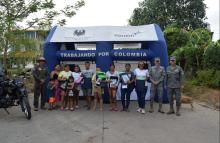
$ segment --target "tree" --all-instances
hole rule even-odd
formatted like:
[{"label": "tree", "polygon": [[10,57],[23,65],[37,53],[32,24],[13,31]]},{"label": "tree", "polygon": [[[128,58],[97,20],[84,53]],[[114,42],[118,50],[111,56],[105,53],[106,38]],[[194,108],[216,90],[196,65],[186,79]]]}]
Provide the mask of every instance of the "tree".
[{"label": "tree", "polygon": [[163,30],[168,26],[175,25],[179,27],[180,28],[191,29],[189,28],[195,29],[207,26],[204,22],[206,18],[206,12],[205,14],[206,5],[204,4],[204,0],[145,0],[139,3],[139,7],[134,9],[133,13],[129,21],[130,25],[139,25],[155,23],[159,24],[160,26]]},{"label": "tree", "polygon": [[204,69],[204,56],[206,52],[206,51],[212,42],[211,35],[212,35],[211,32],[206,29],[200,29],[202,28],[194,30],[193,30],[189,32],[189,40],[186,45],[175,50],[172,54],[172,55],[177,56],[178,61],[179,61],[184,68],[184,70],[192,71],[191,72],[192,74],[196,74],[196,71],[200,69]]},{"label": "tree", "polygon": [[[72,4],[66,4],[62,9],[58,10],[56,9],[56,5],[53,0],[1,0],[0,3],[0,50],[3,51],[3,63],[7,69],[7,62],[6,62],[8,54],[11,51],[18,41],[25,41],[23,40],[19,40],[20,36],[23,31],[24,33],[26,29],[37,26],[40,29],[46,29],[46,30],[50,29],[50,28],[52,24],[57,25],[65,25],[66,21],[66,18],[70,18],[75,15],[77,10],[84,5],[84,1],[82,0],[78,1],[72,0]],[[20,23],[26,21],[26,26],[22,27]],[[41,14],[36,16],[38,17],[33,17],[33,14],[38,14],[40,13]],[[64,18],[59,18],[61,17],[66,17]],[[54,20],[57,19],[56,21]]]},{"label": "tree", "polygon": [[167,27],[164,31],[164,35],[167,42],[168,52],[169,56],[170,55],[178,48],[183,47],[189,42],[189,32],[184,29],[179,28],[175,27],[171,26],[173,27]]},{"label": "tree", "polygon": [[220,57],[219,59],[220,55],[220,43],[218,42],[211,42],[208,46],[206,50],[205,49],[204,58],[204,68],[210,68],[218,70],[220,70]]}]

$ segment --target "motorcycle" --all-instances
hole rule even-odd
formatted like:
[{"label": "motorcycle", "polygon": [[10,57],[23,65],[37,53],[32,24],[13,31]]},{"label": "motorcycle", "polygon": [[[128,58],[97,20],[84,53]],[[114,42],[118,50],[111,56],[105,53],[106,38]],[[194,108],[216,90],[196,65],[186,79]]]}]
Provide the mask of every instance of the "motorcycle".
[{"label": "motorcycle", "polygon": [[9,111],[7,109],[14,106],[19,106],[20,104],[21,108],[22,112],[24,112],[25,117],[29,120],[31,119],[31,106],[30,106],[27,92],[24,81],[25,78],[20,76],[13,79],[8,79],[1,81],[0,82],[0,108],[3,108],[9,115]]}]

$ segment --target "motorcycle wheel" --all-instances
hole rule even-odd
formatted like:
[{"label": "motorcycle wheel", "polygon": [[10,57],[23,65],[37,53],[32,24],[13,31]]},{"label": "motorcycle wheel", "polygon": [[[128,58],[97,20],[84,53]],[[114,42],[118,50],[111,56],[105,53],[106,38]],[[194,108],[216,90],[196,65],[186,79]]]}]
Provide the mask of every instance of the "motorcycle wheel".
[{"label": "motorcycle wheel", "polygon": [[25,117],[29,120],[30,120],[32,116],[31,113],[31,109],[28,98],[27,97],[23,97],[22,100],[22,105],[24,110],[23,111],[25,115]]}]

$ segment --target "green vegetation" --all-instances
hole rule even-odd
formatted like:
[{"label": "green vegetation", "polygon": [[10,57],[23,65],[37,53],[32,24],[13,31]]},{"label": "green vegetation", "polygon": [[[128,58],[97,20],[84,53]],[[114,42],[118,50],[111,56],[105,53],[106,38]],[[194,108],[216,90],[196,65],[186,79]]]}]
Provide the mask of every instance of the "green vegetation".
[{"label": "green vegetation", "polygon": [[129,21],[130,25],[141,25],[151,23],[156,23],[160,25],[160,26],[163,30],[169,26],[175,26],[179,28],[190,29],[194,29],[201,28],[206,26],[206,23],[204,23],[205,18],[206,20],[205,11],[206,5],[204,4],[204,0],[143,0],[143,1],[139,3],[139,7],[134,9],[133,13]]},{"label": "green vegetation", "polygon": [[[22,59],[26,59],[23,57],[33,58],[39,55],[39,49],[36,48],[36,41],[26,37],[25,34],[29,28],[37,28],[37,30],[48,31],[52,25],[65,25],[66,21],[66,18],[70,18],[75,15],[77,10],[85,4],[83,0],[79,0],[75,1],[71,4],[64,5],[63,9],[57,10],[55,7],[57,6],[53,0],[1,0],[0,3],[0,52],[4,54],[1,57],[6,70],[9,66],[10,62],[7,62],[10,56],[17,60],[17,58]],[[45,34],[44,32],[41,34]],[[19,55],[18,53],[22,53]],[[33,16],[38,15],[39,16]],[[26,26],[21,26],[24,25]]]},{"label": "green vegetation", "polygon": [[216,42],[212,42],[212,33],[206,28],[207,24],[203,21],[207,18],[205,12],[206,6],[203,0],[151,0],[144,0],[139,3],[139,7],[134,10],[132,15],[129,21],[129,24],[134,25],[140,25],[147,24],[156,23],[162,28],[167,43],[169,56],[173,55],[177,57],[177,61],[184,70],[186,75],[187,80],[191,85],[198,86],[205,86],[215,88],[219,88],[220,86],[220,40]]}]

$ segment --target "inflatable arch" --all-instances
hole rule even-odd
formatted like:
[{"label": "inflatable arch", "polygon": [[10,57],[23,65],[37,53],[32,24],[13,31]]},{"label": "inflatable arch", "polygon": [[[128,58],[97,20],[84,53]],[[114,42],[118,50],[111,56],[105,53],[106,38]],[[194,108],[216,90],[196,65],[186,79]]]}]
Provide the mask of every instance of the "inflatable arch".
[{"label": "inflatable arch", "polygon": [[[85,60],[95,61],[97,67],[101,67],[102,71],[107,71],[111,63],[115,60],[120,61],[134,61],[141,60],[150,61],[152,65],[154,57],[160,57],[161,61],[161,65],[165,67],[168,65],[168,56],[166,43],[164,38],[163,33],[158,25],[154,24],[149,25],[135,26],[108,26],[86,27],[53,27],[50,32],[45,42],[44,47],[44,57],[46,58],[49,70],[52,71],[55,64],[58,64],[62,61],[87,61]],[[141,45],[139,49],[114,49],[114,44],[119,44],[122,43],[138,43]],[[91,44],[95,44],[96,46],[95,50],[76,50],[75,44],[83,44],[81,43]],[[164,102],[168,102],[166,92],[164,89]],[[104,96],[104,101],[108,101],[108,96],[107,91]],[[65,49],[60,48],[65,44]]]}]

